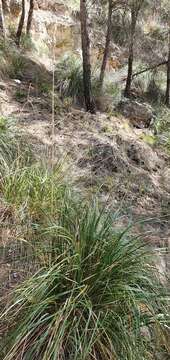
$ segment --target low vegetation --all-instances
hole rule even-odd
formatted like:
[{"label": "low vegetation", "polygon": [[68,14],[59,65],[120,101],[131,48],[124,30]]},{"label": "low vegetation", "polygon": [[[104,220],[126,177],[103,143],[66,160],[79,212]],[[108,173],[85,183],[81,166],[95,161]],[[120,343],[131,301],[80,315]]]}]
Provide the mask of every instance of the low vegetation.
[{"label": "low vegetation", "polygon": [[6,308],[1,312],[1,319],[6,325],[6,339],[1,350],[6,360],[23,358],[28,359],[56,359],[56,355],[63,359],[111,359],[150,359],[158,347],[164,352],[168,351],[168,343],[166,329],[168,321],[168,298],[164,286],[160,283],[159,274],[153,263],[151,252],[138,237],[131,236],[128,228],[122,228],[119,232],[113,227],[116,220],[115,214],[106,212],[99,206],[95,200],[90,204],[80,199],[64,182],[61,166],[57,165],[53,170],[36,163],[35,159],[28,163],[28,156],[13,150],[16,146],[8,141],[8,151],[4,152],[4,142],[0,144],[1,156],[1,194],[7,207],[13,207],[15,219],[15,234],[6,246],[9,250],[17,246],[18,253],[14,255],[20,269],[32,263],[32,276],[16,289]]},{"label": "low vegetation", "polygon": [[[25,0],[15,9],[18,22],[10,24],[10,10],[4,8],[5,1],[0,1],[0,73],[2,80],[0,87],[4,107],[0,115],[0,281],[0,358],[7,360],[168,360],[170,352],[170,328],[168,270],[168,223],[169,188],[168,184],[170,144],[170,45],[164,44],[170,38],[169,25],[169,9],[167,0],[152,1],[146,0],[111,1],[60,0],[57,5],[50,1],[45,20],[46,25],[44,37],[37,36],[39,27],[34,16],[34,0],[29,0],[29,12]],[[56,59],[54,39],[53,24],[49,22],[50,11],[54,20],[57,13],[61,29],[66,20],[68,29],[78,25],[82,47],[66,51],[65,55]],[[145,242],[142,233],[146,220],[138,221],[145,216],[145,211],[150,215]],[[152,56],[158,63],[152,64],[151,58],[145,70],[151,48],[158,49]],[[67,169],[61,154],[66,152],[72,168]],[[47,3],[35,2],[42,14]],[[153,12],[157,21],[157,27],[150,24]],[[62,54],[67,42],[61,39]],[[156,234],[152,236],[153,226]]]}]

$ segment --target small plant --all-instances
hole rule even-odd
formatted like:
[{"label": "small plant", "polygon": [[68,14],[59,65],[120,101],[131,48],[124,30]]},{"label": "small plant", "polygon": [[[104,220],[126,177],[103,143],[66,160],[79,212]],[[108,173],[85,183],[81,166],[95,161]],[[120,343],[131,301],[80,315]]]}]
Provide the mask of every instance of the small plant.
[{"label": "small plant", "polygon": [[142,134],[141,137],[143,140],[144,141],[148,144],[152,146],[156,143],[157,140],[155,136],[153,135],[146,134]]},{"label": "small plant", "polygon": [[42,94],[50,94],[51,90],[51,84],[50,84],[46,82],[40,80],[42,79],[39,79],[38,86],[39,89]]},{"label": "small plant", "polygon": [[21,101],[25,99],[26,99],[27,94],[26,93],[26,92],[21,89],[17,89],[15,93],[16,100]]},{"label": "small plant", "polygon": [[8,68],[9,66],[8,73],[11,78],[23,79],[22,78],[24,72],[25,64],[23,57],[18,53],[14,51],[10,54],[9,55],[9,63]]},{"label": "small plant", "polygon": [[6,118],[2,116],[0,118],[0,132],[6,130]]},{"label": "small plant", "polygon": [[156,132],[157,134],[162,133],[169,132],[170,130],[170,111],[167,107],[163,107],[163,106],[158,108],[157,113],[156,119],[154,124]]},{"label": "small plant", "polygon": [[21,39],[21,47],[25,50],[33,50],[31,51],[35,50],[35,47],[33,42],[30,36],[26,34],[22,34]]}]

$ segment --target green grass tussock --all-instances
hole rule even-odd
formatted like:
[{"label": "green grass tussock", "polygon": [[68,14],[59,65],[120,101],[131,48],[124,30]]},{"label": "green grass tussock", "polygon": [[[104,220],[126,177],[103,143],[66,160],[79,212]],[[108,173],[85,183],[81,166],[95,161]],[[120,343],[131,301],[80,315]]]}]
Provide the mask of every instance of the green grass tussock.
[{"label": "green grass tussock", "polygon": [[64,57],[64,58],[60,60],[56,67],[56,87],[60,94],[64,97],[71,97],[74,99],[78,98],[76,97],[82,98],[83,96],[83,76],[82,65],[81,61],[78,57],[74,56],[69,56],[69,55]]},{"label": "green grass tussock", "polygon": [[[157,346],[157,341],[162,340],[162,347],[166,346],[163,328],[166,321],[166,300],[165,291],[161,287],[151,264],[149,255],[145,247],[135,238],[129,238],[126,232],[116,233],[113,227],[113,220],[111,216],[99,211],[96,205],[89,206],[73,202],[65,198],[58,215],[49,226],[42,230],[42,235],[53,239],[53,253],[52,262],[46,264],[30,279],[15,291],[14,299],[8,308],[1,317],[9,317],[10,323],[15,325],[11,329],[11,336],[8,340],[4,360],[20,359],[22,354],[23,359],[80,359],[142,359],[150,359]],[[143,327],[147,327],[152,332],[152,343],[146,338],[141,335]]]}]

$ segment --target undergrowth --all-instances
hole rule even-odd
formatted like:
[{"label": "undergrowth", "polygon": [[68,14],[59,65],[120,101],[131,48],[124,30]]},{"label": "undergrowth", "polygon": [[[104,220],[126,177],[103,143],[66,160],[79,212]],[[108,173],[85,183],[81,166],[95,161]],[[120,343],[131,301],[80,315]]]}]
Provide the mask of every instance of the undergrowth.
[{"label": "undergrowth", "polygon": [[157,109],[157,115],[154,126],[156,134],[157,134],[157,143],[162,147],[169,153],[170,153],[170,110],[166,107],[162,106]]},{"label": "undergrowth", "polygon": [[[112,359],[133,360],[148,360],[154,357],[155,350],[169,352],[168,337],[166,327],[168,323],[167,296],[165,289],[161,283],[149,250],[138,237],[131,236],[128,228],[117,231],[114,226],[116,216],[101,209],[96,199],[90,203],[79,198],[75,192],[64,181],[61,164],[48,168],[34,159],[28,163],[28,157],[22,152],[12,151],[15,142],[5,142],[10,151],[3,152],[4,141],[1,140],[0,149],[1,157],[5,157],[1,164],[2,174],[0,182],[1,197],[8,207],[12,207],[14,215],[13,222],[10,218],[13,234],[11,247],[15,241],[19,243],[18,254],[22,260],[19,264],[26,268],[28,262],[32,264],[32,276],[20,284],[11,294],[9,303],[3,308],[0,318],[2,322],[6,324],[6,332],[1,349],[2,359],[7,360],[28,360],[32,359],[43,360],[69,359],[82,360],[108,360]],[[142,335],[147,328],[149,335]]]}]

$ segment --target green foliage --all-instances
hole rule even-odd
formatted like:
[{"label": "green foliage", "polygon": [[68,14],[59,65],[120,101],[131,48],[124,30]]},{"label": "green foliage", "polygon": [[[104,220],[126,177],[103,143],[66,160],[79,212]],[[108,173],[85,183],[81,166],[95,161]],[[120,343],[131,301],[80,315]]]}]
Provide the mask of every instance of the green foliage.
[{"label": "green foliage", "polygon": [[6,118],[2,116],[0,118],[0,132],[6,130]]},{"label": "green foliage", "polygon": [[33,50],[31,51],[35,50],[35,46],[30,35],[24,34],[22,34],[21,39],[21,47],[25,50]]},{"label": "green foliage", "polygon": [[21,89],[17,89],[15,93],[16,100],[21,101],[25,99],[26,99],[27,94],[26,93],[26,92]]},{"label": "green foliage", "polygon": [[72,56],[68,55],[63,57],[56,67],[56,83],[57,81],[56,87],[57,91],[59,91],[62,96],[67,97],[71,97],[74,99],[78,97],[82,98],[83,94],[83,79],[82,64],[80,59],[75,56]]},{"label": "green foliage", "polygon": [[[24,164],[26,164],[30,162],[34,157],[32,152],[30,148],[25,142],[22,133],[19,133],[15,126],[15,119],[5,118],[2,117],[2,129],[0,129],[0,177],[1,181],[8,174],[16,167],[22,167],[24,162]],[[2,182],[0,185],[1,188]]]},{"label": "green foliage", "polygon": [[7,39],[5,42],[1,40],[0,41],[0,52],[1,62],[0,66],[1,70],[4,74],[9,76],[12,78],[19,78],[23,76],[25,65],[24,60],[20,52],[16,48],[15,44],[11,40]]},{"label": "green foliage", "polygon": [[156,140],[157,144],[164,148],[169,154],[170,152],[170,109],[169,109],[166,107],[163,106],[156,109],[157,116],[154,124],[154,128],[156,135],[157,133]]},{"label": "green foliage", "polygon": [[24,209],[22,216],[22,218],[26,218],[33,221],[37,221],[50,213],[51,209],[51,204],[53,200],[54,209],[57,211],[58,194],[62,192],[63,184],[60,186],[61,181],[59,181],[61,175],[59,169],[59,164],[55,167],[52,173],[48,170],[42,166],[37,165],[36,163],[31,165],[27,164],[23,167],[19,166],[19,168],[15,162],[11,170],[6,175],[3,179],[1,184],[2,188],[2,193],[4,198],[7,203],[12,204],[19,210]]},{"label": "green foliage", "polygon": [[42,79],[43,80],[39,79],[38,83],[38,87],[39,89],[42,94],[50,94],[52,86],[52,85],[47,82],[46,82]]},{"label": "green foliage", "polygon": [[142,134],[141,138],[144,140],[142,141],[144,141],[148,144],[152,146],[156,143],[156,137],[154,135],[146,134]]},{"label": "green foliage", "polygon": [[25,64],[24,60],[20,53],[13,51],[8,56],[8,73],[11,78],[15,78],[19,79],[22,78],[24,72]]},{"label": "green foliage", "polygon": [[157,111],[157,115],[156,119],[155,124],[156,131],[157,133],[170,132],[170,109],[167,108],[167,107],[161,106],[163,107],[159,107]]},{"label": "green foliage", "polygon": [[[31,278],[16,290],[14,300],[3,314],[1,318],[9,316],[13,324],[17,323],[16,327],[12,328],[12,333],[4,360],[17,359],[22,355],[24,359],[34,358],[41,359],[56,359],[56,355],[63,359],[96,359],[100,358],[105,359],[149,359],[153,351],[154,351],[146,339],[141,335],[142,326],[147,326],[152,332],[154,349],[156,348],[157,334],[166,346],[163,334],[163,325],[166,320],[165,311],[166,299],[154,272],[146,249],[137,239],[128,237],[127,230],[120,233],[115,232],[112,225],[113,220],[111,216],[99,211],[96,204],[91,206],[75,203],[70,197],[64,197],[58,216],[53,218],[42,232],[42,238],[53,239],[53,256],[50,261]],[[49,248],[46,252],[49,256]]]}]

